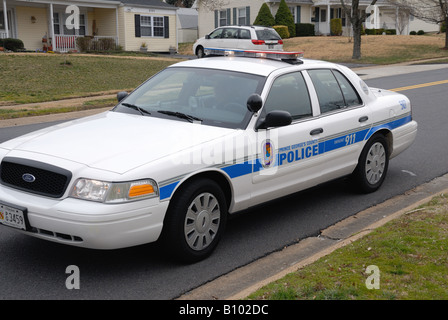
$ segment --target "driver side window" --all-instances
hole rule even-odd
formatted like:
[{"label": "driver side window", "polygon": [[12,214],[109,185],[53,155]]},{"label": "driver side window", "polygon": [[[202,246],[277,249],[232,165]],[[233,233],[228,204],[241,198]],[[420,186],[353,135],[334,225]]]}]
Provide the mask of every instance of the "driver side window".
[{"label": "driver side window", "polygon": [[296,72],[283,75],[275,79],[265,103],[264,109],[266,113],[268,113],[274,110],[281,110],[289,112],[291,115],[293,120],[312,116],[312,109],[307,86],[301,72]]}]

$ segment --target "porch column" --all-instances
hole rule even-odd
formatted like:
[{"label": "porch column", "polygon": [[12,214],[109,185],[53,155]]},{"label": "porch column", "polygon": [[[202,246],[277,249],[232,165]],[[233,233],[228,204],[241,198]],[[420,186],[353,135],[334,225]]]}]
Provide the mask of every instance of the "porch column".
[{"label": "porch column", "polygon": [[6,0],[3,0],[3,6],[4,22],[5,26],[6,38],[9,38],[9,29],[7,15]]},{"label": "porch column", "polygon": [[54,19],[53,4],[51,3],[49,4],[50,14],[50,36],[52,40],[51,45],[53,50],[57,49],[56,48],[56,42],[54,30]]},{"label": "porch column", "polygon": [[327,7],[327,21],[328,35],[331,35],[331,26],[330,21],[331,23],[330,19],[331,15],[330,14],[331,7],[330,5],[330,1],[328,0]]},{"label": "porch column", "polygon": [[116,46],[120,45],[119,44],[119,21],[118,8],[115,8],[115,12],[116,26]]}]

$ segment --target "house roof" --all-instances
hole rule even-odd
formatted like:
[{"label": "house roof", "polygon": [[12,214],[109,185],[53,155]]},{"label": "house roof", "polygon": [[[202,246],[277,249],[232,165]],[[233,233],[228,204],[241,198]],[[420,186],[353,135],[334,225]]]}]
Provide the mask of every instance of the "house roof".
[{"label": "house roof", "polygon": [[121,3],[126,4],[143,6],[156,7],[171,9],[178,9],[174,6],[166,3],[161,0],[119,0]]},{"label": "house roof", "polygon": [[182,29],[197,29],[198,27],[198,14],[197,10],[193,9],[183,8],[179,8],[178,12],[178,16],[180,24]]}]

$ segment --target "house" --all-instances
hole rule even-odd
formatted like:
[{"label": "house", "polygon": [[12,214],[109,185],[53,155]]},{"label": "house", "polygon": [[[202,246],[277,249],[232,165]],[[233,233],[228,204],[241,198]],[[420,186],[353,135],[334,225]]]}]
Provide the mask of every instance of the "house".
[{"label": "house", "polygon": [[[100,43],[106,40],[120,46],[127,51],[138,51],[143,42],[147,44],[148,51],[165,52],[174,47],[177,49],[177,8],[159,0],[19,0],[1,0],[0,13],[0,38],[17,38],[22,40],[27,50],[36,50],[53,49],[53,51],[63,51],[77,50],[76,39],[80,37],[88,37]],[[79,28],[73,28],[74,17],[78,17]],[[69,10],[75,6],[79,11]]]},{"label": "house", "polygon": [[[253,23],[263,3],[267,3],[274,17],[279,7],[280,0],[220,0],[221,6],[215,8],[205,7],[201,1],[196,1],[193,7],[197,9],[199,14],[199,37],[203,36],[218,26],[236,24],[249,25]],[[313,23],[315,26],[315,33],[318,35],[330,35],[330,21],[334,18],[341,18],[343,26],[343,33],[348,36],[352,30],[349,21],[343,11],[340,0],[285,0],[288,6],[296,23]],[[386,0],[378,0],[374,6],[370,6],[371,0],[360,0],[360,10],[370,13],[363,27],[370,29],[398,29],[396,34],[409,34],[410,31],[424,30],[426,32],[435,32],[439,31],[439,26],[434,24],[428,23],[408,15],[405,22],[399,15],[397,7],[392,5]],[[351,7],[351,0],[346,0],[347,5]]]},{"label": "house", "polygon": [[198,14],[197,10],[189,8],[179,8],[177,16],[178,20],[177,19],[178,31],[178,43],[190,42],[194,42],[198,37]]}]

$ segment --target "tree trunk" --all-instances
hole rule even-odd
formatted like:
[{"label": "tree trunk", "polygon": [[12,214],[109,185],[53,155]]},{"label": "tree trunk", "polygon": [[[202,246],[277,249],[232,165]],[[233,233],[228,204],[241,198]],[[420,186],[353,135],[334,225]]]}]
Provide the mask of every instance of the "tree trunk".
[{"label": "tree trunk", "polygon": [[362,27],[360,26],[358,27],[354,25],[353,28],[353,37],[354,41],[353,48],[353,52],[352,59],[358,60],[361,59],[361,33]]},{"label": "tree trunk", "polygon": [[445,17],[445,45],[444,49],[447,50],[448,50],[448,13]]}]

